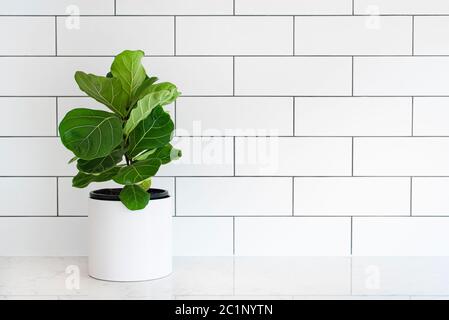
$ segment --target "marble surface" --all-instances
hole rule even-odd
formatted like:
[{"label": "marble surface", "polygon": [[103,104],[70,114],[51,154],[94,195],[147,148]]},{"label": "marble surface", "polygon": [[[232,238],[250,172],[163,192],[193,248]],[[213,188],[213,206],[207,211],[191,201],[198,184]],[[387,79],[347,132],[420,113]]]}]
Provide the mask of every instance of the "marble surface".
[{"label": "marble surface", "polygon": [[311,257],[203,257],[180,257],[174,259],[174,271],[172,275],[163,279],[145,282],[123,283],[100,281],[89,277],[87,273],[87,259],[83,257],[0,257],[0,299],[237,299],[422,299],[449,299],[449,257]]}]

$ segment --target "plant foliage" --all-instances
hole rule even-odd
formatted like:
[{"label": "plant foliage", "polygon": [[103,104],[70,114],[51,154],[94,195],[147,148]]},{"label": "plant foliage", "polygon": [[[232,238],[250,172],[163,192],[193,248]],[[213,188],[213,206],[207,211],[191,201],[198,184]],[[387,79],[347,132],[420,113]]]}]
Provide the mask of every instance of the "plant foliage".
[{"label": "plant foliage", "polygon": [[151,185],[151,179],[162,165],[181,157],[181,151],[172,147],[171,142],[175,126],[170,116],[163,107],[173,102],[180,94],[174,84],[167,82],[157,83],[157,77],[148,77],[140,61],[145,54],[141,51],[131,51],[127,50],[116,56],[112,64],[110,72],[105,76],[99,76],[79,71],[75,72],[75,79],[80,89],[90,97],[106,106],[111,112],[81,108],[74,109],[67,113],[59,126],[61,140],[65,147],[75,154],[70,162],[77,162],[78,173],[73,179],[73,187],[83,188],[94,182],[102,182],[112,180],[124,186],[119,197],[123,204],[130,210],[139,210],[145,208],[150,200],[150,195],[147,191]]}]

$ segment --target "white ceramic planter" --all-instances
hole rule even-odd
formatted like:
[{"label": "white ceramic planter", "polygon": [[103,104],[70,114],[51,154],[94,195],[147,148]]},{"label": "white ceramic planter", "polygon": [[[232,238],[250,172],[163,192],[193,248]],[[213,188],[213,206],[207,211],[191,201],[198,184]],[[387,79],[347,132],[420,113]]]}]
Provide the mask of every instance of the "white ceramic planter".
[{"label": "white ceramic planter", "polygon": [[172,271],[172,201],[167,192],[162,198],[156,199],[165,190],[151,189],[152,199],[145,209],[137,211],[129,211],[115,196],[115,200],[107,200],[93,199],[95,192],[91,193],[89,201],[89,273],[92,277],[103,280],[116,281],[141,281],[157,279],[169,275]]}]

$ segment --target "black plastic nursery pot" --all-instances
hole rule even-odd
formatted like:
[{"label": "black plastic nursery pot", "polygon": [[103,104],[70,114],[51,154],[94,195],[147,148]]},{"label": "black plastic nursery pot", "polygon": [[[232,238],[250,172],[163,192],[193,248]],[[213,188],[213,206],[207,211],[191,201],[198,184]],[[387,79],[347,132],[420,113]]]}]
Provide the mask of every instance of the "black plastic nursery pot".
[{"label": "black plastic nursery pot", "polygon": [[[91,191],[89,195],[91,199],[99,200],[114,201],[120,201],[119,196],[119,195],[122,190],[122,188],[106,188],[104,189],[100,189],[92,191]],[[150,195],[150,199],[153,200],[164,199],[170,197],[169,192],[166,190],[154,188],[151,188],[147,191]]]}]

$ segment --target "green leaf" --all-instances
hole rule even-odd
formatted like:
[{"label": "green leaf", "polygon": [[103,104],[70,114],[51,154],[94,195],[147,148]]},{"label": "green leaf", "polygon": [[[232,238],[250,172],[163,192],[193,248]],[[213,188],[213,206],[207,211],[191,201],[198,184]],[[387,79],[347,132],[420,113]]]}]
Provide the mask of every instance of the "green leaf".
[{"label": "green leaf", "polygon": [[79,159],[77,165],[78,170],[82,172],[87,173],[96,174],[101,173],[115,166],[122,160],[123,156],[123,152],[121,149],[117,149],[110,154],[105,157],[95,159],[91,160],[87,160]]},{"label": "green leaf", "polygon": [[146,191],[150,189],[152,182],[152,178],[149,178],[145,180],[140,183],[139,184],[139,185],[142,189],[146,190]]},{"label": "green leaf", "polygon": [[75,156],[76,157],[71,158],[68,163],[69,164],[70,164],[78,160],[79,158]]},{"label": "green leaf", "polygon": [[152,86],[158,79],[157,77],[149,77],[147,76],[140,86],[136,91],[135,95],[132,100],[131,105],[132,106],[139,100],[149,93],[150,93],[150,89]]},{"label": "green leaf", "polygon": [[128,166],[122,167],[114,178],[114,181],[120,184],[125,185],[129,185],[139,183],[155,175],[159,169],[161,165],[161,161],[158,159],[149,159],[147,160],[140,161]]},{"label": "green leaf", "polygon": [[59,130],[62,142],[66,148],[70,150],[78,157],[85,160],[90,160],[107,156],[121,143],[123,138],[122,129],[122,122],[116,115],[104,111],[79,108],[71,111],[66,115],[59,126]]},{"label": "green leaf", "polygon": [[131,103],[136,94],[137,91],[147,77],[146,73],[141,63],[141,60],[144,55],[144,52],[139,50],[135,51],[126,50],[121,53],[115,57],[111,67],[111,72],[114,78],[116,78],[120,80],[122,88],[128,97],[127,104],[129,108]]},{"label": "green leaf", "polygon": [[168,144],[165,146],[157,149],[153,149],[140,154],[134,160],[140,161],[138,160],[153,159],[160,159],[162,164],[166,164],[174,160],[178,160],[182,155],[182,154],[181,150],[173,148],[172,144]]},{"label": "green leaf", "polygon": [[171,95],[170,91],[162,90],[163,91],[154,92],[147,95],[143,98],[137,102],[137,107],[131,111],[130,116],[125,125],[124,130],[125,135],[128,136],[131,131],[138,125],[138,123],[148,117],[155,107],[164,105],[164,102],[170,99]]},{"label": "green leaf", "polygon": [[149,116],[142,121],[140,121],[134,130],[129,134],[128,139],[129,144],[128,155],[132,158],[138,155],[145,150],[155,149],[166,145],[172,138],[174,127],[173,121],[171,119],[169,114],[164,111],[162,107],[158,106],[153,110]]},{"label": "green leaf", "polygon": [[135,185],[126,185],[122,190],[119,195],[121,202],[130,210],[140,210],[144,208],[148,205],[150,198],[150,194],[139,186]]},{"label": "green leaf", "polygon": [[92,74],[87,74],[81,71],[77,71],[75,74],[75,79],[80,89],[88,95],[106,106],[117,114],[123,117],[127,116],[127,109],[128,97],[122,89],[121,80],[108,77],[97,76]]},{"label": "green leaf", "polygon": [[80,172],[74,177],[72,181],[72,185],[73,187],[82,188],[87,187],[90,183],[95,182],[103,182],[111,180],[118,172],[120,168],[118,167],[113,167],[113,168],[98,175],[91,174],[87,174],[82,172]]}]

